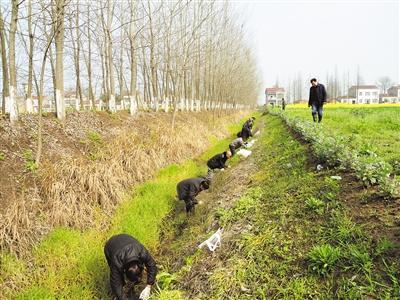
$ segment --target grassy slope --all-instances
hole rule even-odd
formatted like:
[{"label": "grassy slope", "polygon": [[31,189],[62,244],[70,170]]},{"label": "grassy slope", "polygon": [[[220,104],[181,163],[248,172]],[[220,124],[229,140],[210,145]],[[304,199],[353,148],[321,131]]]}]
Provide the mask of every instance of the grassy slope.
[{"label": "grassy slope", "polygon": [[237,237],[231,252],[218,255],[228,259],[213,271],[210,280],[211,287],[207,299],[329,299],[333,298],[360,299],[369,296],[382,299],[398,299],[400,294],[399,281],[399,262],[391,252],[391,242],[382,236],[376,239],[360,226],[354,223],[348,215],[347,208],[340,198],[340,184],[329,176],[336,175],[334,170],[316,173],[308,168],[307,148],[291,137],[279,118],[268,115],[265,119],[266,127],[260,138],[255,156],[258,163],[259,171],[251,175],[255,186],[249,189],[246,195],[237,201],[234,208],[221,213],[221,220],[225,228],[251,225],[251,230]]},{"label": "grassy slope", "polygon": [[[328,104],[325,108],[325,113],[322,125],[326,128],[341,135],[351,137],[351,143],[364,150],[369,150],[373,151],[385,159],[387,162],[400,161],[399,151],[400,145],[400,105],[381,105],[372,107],[369,105],[332,105]],[[312,121],[310,110],[303,105],[287,106],[287,112],[290,116],[294,116]]]},{"label": "grassy slope", "polygon": [[[53,231],[34,251],[32,272],[27,271],[27,267],[25,263],[9,255],[2,254],[2,267],[0,271],[0,282],[11,279],[18,284],[25,287],[22,292],[18,290],[3,290],[2,295],[7,298],[30,299],[83,299],[108,298],[108,270],[103,253],[104,242],[113,234],[123,232],[131,234],[144,243],[152,252],[157,250],[160,230],[163,219],[172,209],[175,205],[176,183],[185,178],[206,173],[205,159],[226,148],[229,138],[221,141],[212,140],[213,146],[197,160],[190,160],[181,165],[172,165],[159,171],[154,179],[137,187],[131,200],[124,202],[117,210],[112,220],[111,228],[107,228],[107,224],[102,224],[102,214],[98,213],[97,228],[83,232],[66,228],[59,228]],[[235,133],[239,130],[240,124],[230,125],[230,133]]]}]

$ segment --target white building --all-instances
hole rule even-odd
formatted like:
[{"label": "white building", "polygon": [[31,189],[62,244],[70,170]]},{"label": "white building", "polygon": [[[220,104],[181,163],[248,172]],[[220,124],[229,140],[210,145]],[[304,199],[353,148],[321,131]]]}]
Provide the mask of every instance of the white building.
[{"label": "white building", "polygon": [[357,86],[353,86],[348,89],[349,101],[351,98],[352,104],[378,104],[379,102],[379,89],[377,86],[373,85],[361,85]]},{"label": "white building", "polygon": [[388,93],[387,95],[383,95],[383,97],[381,97],[381,102],[386,103],[400,103],[400,85],[395,85],[397,86],[393,86],[388,89]]},{"label": "white building", "polygon": [[265,92],[266,98],[266,105],[281,105],[282,99],[283,98],[285,98],[285,90],[284,88],[274,87],[272,88],[266,88]]}]

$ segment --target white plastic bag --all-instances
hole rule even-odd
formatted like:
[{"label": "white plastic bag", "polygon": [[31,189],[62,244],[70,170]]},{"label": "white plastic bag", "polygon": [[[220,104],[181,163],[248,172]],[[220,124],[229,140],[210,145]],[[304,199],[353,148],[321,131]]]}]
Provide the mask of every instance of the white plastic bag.
[{"label": "white plastic bag", "polygon": [[202,243],[197,247],[201,249],[202,248],[205,246],[207,246],[210,251],[212,252],[216,251],[214,250],[221,245],[221,237],[223,229],[221,228],[219,228],[212,236]]},{"label": "white plastic bag", "polygon": [[253,139],[247,143],[246,148],[251,148],[257,140],[258,139]]},{"label": "white plastic bag", "polygon": [[237,155],[242,156],[246,158],[250,155],[251,155],[252,151],[251,150],[241,149],[237,152]]}]

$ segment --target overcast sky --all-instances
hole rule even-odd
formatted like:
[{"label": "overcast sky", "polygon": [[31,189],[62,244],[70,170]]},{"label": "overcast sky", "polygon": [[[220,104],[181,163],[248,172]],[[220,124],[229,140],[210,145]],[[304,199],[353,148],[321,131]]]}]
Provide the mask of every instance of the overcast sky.
[{"label": "overcast sky", "polygon": [[359,65],[361,75],[366,84],[374,84],[380,76],[389,76],[394,82],[399,83],[399,54],[400,50],[399,43],[399,21],[400,9],[399,0],[382,0],[370,1],[338,0],[334,1],[326,0],[261,0],[257,1],[232,1],[244,20],[262,73],[264,86],[273,85],[278,75],[282,85],[300,71],[305,81],[312,77],[317,77],[321,82],[325,81],[327,71],[333,73],[336,65],[340,78],[348,69],[355,81],[357,65]]}]

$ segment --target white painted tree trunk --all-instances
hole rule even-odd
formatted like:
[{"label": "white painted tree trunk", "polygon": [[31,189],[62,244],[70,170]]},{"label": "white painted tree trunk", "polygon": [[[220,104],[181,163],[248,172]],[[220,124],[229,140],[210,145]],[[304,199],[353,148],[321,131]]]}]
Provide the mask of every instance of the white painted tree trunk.
[{"label": "white painted tree trunk", "polygon": [[196,106],[198,112],[201,112],[201,104],[200,100],[196,100],[197,105]]},{"label": "white painted tree trunk", "polygon": [[75,107],[76,111],[79,111],[80,109],[80,102],[78,97],[76,98],[75,99]]},{"label": "white painted tree trunk", "polygon": [[187,99],[185,99],[185,111],[189,111],[189,100]]},{"label": "white painted tree trunk", "polygon": [[98,111],[101,111],[102,109],[102,102],[103,102],[100,98],[99,100],[98,107]]},{"label": "white painted tree trunk", "polygon": [[181,111],[184,111],[185,107],[185,101],[182,97],[180,100],[179,106],[179,110]]},{"label": "white painted tree trunk", "polygon": [[56,106],[57,112],[56,110],[57,117],[58,119],[63,120],[65,119],[65,108],[64,97],[60,90],[58,89],[56,89]]},{"label": "white painted tree trunk", "polygon": [[26,101],[26,111],[28,114],[32,114],[34,113],[33,102],[32,98],[28,97]]},{"label": "white painted tree trunk", "polygon": [[115,95],[114,94],[110,94],[109,105],[109,109],[111,113],[115,113],[116,111]]},{"label": "white painted tree trunk", "polygon": [[157,112],[159,108],[158,105],[158,99],[156,97],[152,97],[153,101],[153,107],[154,111],[156,111]]},{"label": "white painted tree trunk", "polygon": [[133,115],[137,112],[137,107],[135,99],[133,95],[130,95],[129,97],[130,101],[130,105],[129,110],[130,110],[130,114]]},{"label": "white painted tree trunk", "polygon": [[170,102],[168,97],[166,97],[165,100],[164,106],[164,110],[165,112],[169,112],[169,102]]},{"label": "white painted tree trunk", "polygon": [[10,95],[8,99],[8,103],[9,103],[8,107],[10,116],[10,121],[13,122],[17,121],[18,119],[18,111],[16,99],[16,91],[15,87],[10,85],[9,92],[10,90]]},{"label": "white painted tree trunk", "polygon": [[190,102],[190,111],[193,112],[194,110],[194,99],[191,99]]}]

